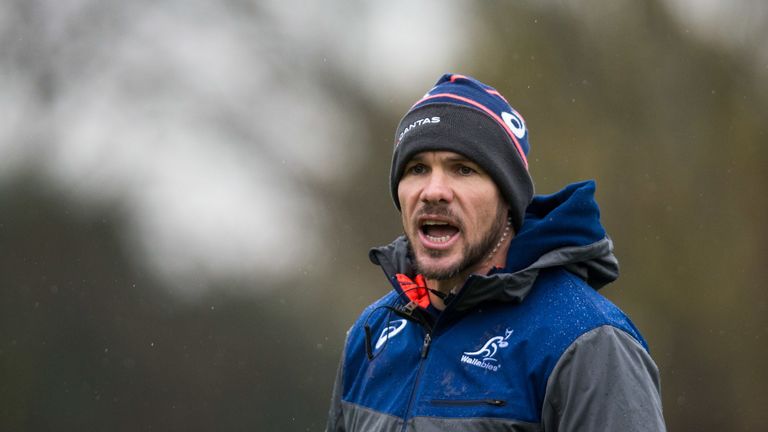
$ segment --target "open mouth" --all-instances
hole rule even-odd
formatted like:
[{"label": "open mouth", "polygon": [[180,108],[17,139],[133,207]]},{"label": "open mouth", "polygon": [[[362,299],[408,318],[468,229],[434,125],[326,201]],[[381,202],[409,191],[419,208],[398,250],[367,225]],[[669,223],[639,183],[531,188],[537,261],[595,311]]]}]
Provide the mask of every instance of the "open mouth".
[{"label": "open mouth", "polygon": [[425,218],[420,222],[419,229],[422,239],[427,246],[447,246],[452,240],[456,238],[460,231],[459,228],[445,221]]}]

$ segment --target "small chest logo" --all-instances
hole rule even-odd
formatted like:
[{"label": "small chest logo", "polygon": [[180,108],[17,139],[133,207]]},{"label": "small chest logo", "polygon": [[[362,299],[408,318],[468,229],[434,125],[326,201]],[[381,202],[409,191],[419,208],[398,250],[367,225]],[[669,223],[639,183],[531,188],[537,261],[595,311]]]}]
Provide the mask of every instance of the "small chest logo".
[{"label": "small chest logo", "polygon": [[407,323],[408,322],[404,319],[390,321],[388,326],[383,329],[375,345],[375,349],[379,349],[381,347],[391,338],[395,336],[403,330]]},{"label": "small chest logo", "polygon": [[501,366],[496,358],[498,350],[508,347],[509,343],[507,341],[514,331],[507,328],[504,336],[495,336],[489,339],[479,350],[471,352],[464,352],[461,358],[461,362],[496,372]]}]

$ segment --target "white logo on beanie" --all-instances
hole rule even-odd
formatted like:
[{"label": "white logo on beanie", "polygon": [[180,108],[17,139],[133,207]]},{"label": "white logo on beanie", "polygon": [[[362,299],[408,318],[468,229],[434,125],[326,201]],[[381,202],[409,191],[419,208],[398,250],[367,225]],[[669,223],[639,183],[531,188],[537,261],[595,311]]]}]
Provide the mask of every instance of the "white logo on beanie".
[{"label": "white logo on beanie", "polygon": [[413,129],[419,126],[426,124],[432,124],[440,122],[440,117],[424,118],[417,120],[404,129],[399,136],[398,142],[402,140],[405,134],[409,132]]},{"label": "white logo on beanie", "polygon": [[525,136],[526,132],[526,127],[524,122],[520,116],[516,112],[512,113],[506,112],[502,112],[501,116],[505,124],[510,128],[513,133],[517,138],[521,139]]}]

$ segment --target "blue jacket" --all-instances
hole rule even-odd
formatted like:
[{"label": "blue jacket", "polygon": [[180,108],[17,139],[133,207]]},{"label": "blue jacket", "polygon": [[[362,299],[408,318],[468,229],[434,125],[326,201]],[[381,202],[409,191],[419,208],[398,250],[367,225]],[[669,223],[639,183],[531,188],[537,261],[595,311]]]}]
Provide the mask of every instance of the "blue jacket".
[{"label": "blue jacket", "polygon": [[630,319],[596,290],[618,277],[618,263],[612,252],[612,244],[599,221],[599,211],[594,198],[594,182],[576,183],[553,195],[535,197],[527,211],[523,225],[511,243],[505,268],[492,271],[487,275],[471,275],[456,296],[446,299],[446,309],[438,314],[416,306],[402,288],[415,277],[407,253],[407,240],[401,236],[390,245],[372,250],[369,258],[383,269],[394,290],[368,307],[349,331],[336,382],[328,423],[327,431],[620,431],[664,431],[657,369],[648,352],[647,345]]}]

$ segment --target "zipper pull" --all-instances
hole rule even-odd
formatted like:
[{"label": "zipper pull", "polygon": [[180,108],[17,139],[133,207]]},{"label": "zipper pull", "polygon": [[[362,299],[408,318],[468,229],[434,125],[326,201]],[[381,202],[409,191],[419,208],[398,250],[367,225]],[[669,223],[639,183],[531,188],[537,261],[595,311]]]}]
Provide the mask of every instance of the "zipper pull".
[{"label": "zipper pull", "polygon": [[425,337],[424,340],[421,353],[421,358],[425,358],[427,356],[429,349],[431,341],[431,333],[427,332]]}]

